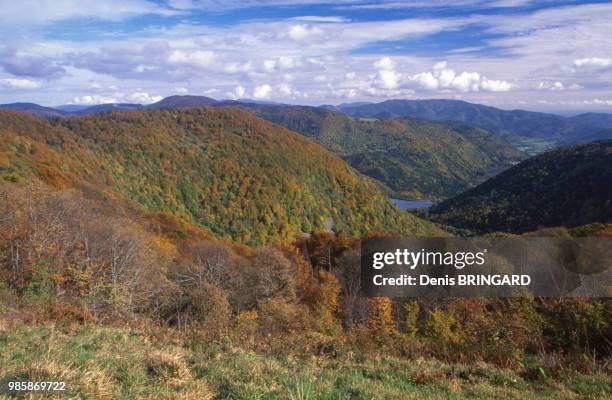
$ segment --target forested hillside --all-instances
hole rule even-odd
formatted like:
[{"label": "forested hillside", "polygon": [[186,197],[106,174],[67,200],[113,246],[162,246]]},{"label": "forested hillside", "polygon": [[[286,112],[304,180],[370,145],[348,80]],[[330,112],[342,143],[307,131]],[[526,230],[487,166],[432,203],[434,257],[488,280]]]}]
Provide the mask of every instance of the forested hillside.
[{"label": "forested hillside", "polygon": [[560,146],[590,142],[596,137],[603,139],[611,139],[612,131],[603,129],[612,128],[612,114],[598,113],[587,113],[568,118],[559,115],[521,110],[504,110],[493,107],[456,100],[440,99],[430,100],[390,100],[374,104],[360,104],[343,106],[339,109],[348,115],[359,117],[391,118],[408,116],[435,121],[455,121],[486,129],[498,135],[508,142],[525,147],[531,152],[539,152],[549,147]]},{"label": "forested hillside", "polygon": [[[320,232],[291,245],[244,248],[213,240],[169,218],[161,220],[126,209],[119,201],[102,201],[91,193],[70,189],[53,189],[32,179],[25,183],[4,182],[0,187],[0,293],[0,379],[64,380],[74,398],[239,399],[342,398],[349,392],[363,400],[383,395],[385,399],[445,397],[461,398],[608,399],[612,384],[608,370],[610,355],[609,301],[602,299],[454,299],[444,303],[411,299],[365,298],[359,294],[359,240]],[[535,235],[610,235],[611,226],[595,225],[574,230],[555,229]],[[36,155],[43,149],[33,146]]]},{"label": "forested hillside", "polygon": [[612,141],[608,140],[554,150],[529,159],[474,188],[454,198],[442,202],[430,210],[434,220],[447,224],[480,232],[502,231],[523,232],[546,226],[575,226],[593,222],[612,222]]},{"label": "forested hillside", "polygon": [[[283,239],[276,221],[300,221],[323,227],[326,221],[308,220],[310,210],[334,217],[335,228],[370,235],[381,229],[435,237],[445,233],[390,206],[377,187],[336,157],[301,136],[237,110],[195,109],[120,112],[61,120],[53,123],[15,112],[0,111],[0,341],[7,351],[0,352],[0,380],[65,381],[72,395],[81,398],[166,398],[171,399],[249,398],[340,398],[351,392],[357,398],[455,397],[460,398],[607,398],[611,385],[608,370],[610,350],[609,303],[605,300],[562,299],[454,299],[444,304],[430,301],[363,297],[359,291],[360,241],[351,235],[317,232],[289,243],[247,247],[222,239],[226,237],[248,244]],[[551,229],[534,235],[609,236],[611,225],[596,224],[575,229]],[[245,223],[240,231],[226,231],[228,221]],[[243,189],[240,177],[248,178]],[[272,220],[266,218],[271,205]]]},{"label": "forested hillside", "polygon": [[[297,106],[228,101],[218,102],[211,98],[200,96],[171,96],[145,107],[137,104],[104,104],[74,111],[73,115],[88,115],[111,111],[122,111],[141,108],[164,109],[196,108],[206,106],[239,108],[254,114],[259,117],[299,133],[318,143],[346,160],[356,169],[380,182],[390,194],[398,197],[439,199],[455,195],[512,165],[524,157],[522,153],[489,132],[455,123],[430,123],[410,118],[387,120],[348,117],[338,112],[318,107]],[[37,113],[53,109],[37,106],[40,108],[24,107],[23,111]],[[52,116],[69,115],[63,112]]]},{"label": "forested hillside", "polygon": [[299,237],[303,233],[332,228],[340,233],[355,234],[383,230],[422,234],[434,228],[428,223],[401,212],[390,204],[376,185],[350,168],[346,163],[301,136],[238,110],[214,109],[194,109],[190,110],[152,110],[101,114],[93,116],[64,119],[53,123],[14,112],[0,111],[0,129],[3,137],[0,157],[2,177],[12,181],[27,181],[30,176],[36,176],[57,187],[77,187],[90,186],[137,205],[150,212],[166,212],[210,230],[213,234],[247,244],[257,244]]},{"label": "forested hillside", "polygon": [[487,131],[458,124],[433,123],[410,118],[384,120],[352,118],[321,108],[308,107],[231,103],[231,105],[246,109],[260,117],[305,135],[343,158],[356,169],[384,184],[394,196],[413,198],[443,198],[457,194],[517,162],[524,157],[521,152],[506,144]]}]

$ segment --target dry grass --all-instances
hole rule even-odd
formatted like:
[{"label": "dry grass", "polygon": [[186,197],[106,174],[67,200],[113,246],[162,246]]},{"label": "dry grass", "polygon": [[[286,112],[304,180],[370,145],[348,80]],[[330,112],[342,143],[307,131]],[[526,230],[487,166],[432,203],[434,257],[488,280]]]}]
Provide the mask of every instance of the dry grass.
[{"label": "dry grass", "polygon": [[201,352],[186,347],[170,335],[159,332],[155,335],[144,335],[141,331],[95,326],[60,329],[52,325],[33,327],[18,324],[10,328],[0,319],[0,359],[0,382],[16,377],[22,380],[65,380],[71,397],[81,399],[234,399],[270,399],[321,400],[382,398],[387,399],[486,399],[493,398],[516,399],[608,399],[612,393],[612,378],[605,374],[580,376],[567,380],[528,381],[515,371],[498,369],[486,363],[448,365],[438,361],[421,359],[409,361],[386,357],[362,358],[351,355],[344,358],[314,357],[271,357],[233,346],[229,350]]},{"label": "dry grass", "polygon": [[152,378],[157,380],[161,383],[176,389],[180,388],[186,385],[192,378],[191,374],[185,362],[182,354],[178,352],[171,353],[166,351],[156,350],[147,357],[146,364],[148,373]]}]

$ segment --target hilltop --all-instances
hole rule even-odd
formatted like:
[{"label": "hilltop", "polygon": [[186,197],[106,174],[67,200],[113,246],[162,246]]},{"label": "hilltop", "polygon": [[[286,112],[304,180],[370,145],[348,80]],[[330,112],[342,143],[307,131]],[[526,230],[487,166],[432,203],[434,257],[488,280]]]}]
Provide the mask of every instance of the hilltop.
[{"label": "hilltop", "polygon": [[148,105],[147,108],[151,108],[155,109],[160,108],[179,108],[198,107],[209,106],[218,102],[211,98],[203,96],[185,95],[176,95],[174,96],[170,96],[163,99],[158,102]]},{"label": "hilltop", "polygon": [[455,123],[434,123],[411,118],[377,119],[352,118],[326,109],[302,106],[277,106],[254,104],[233,105],[247,110],[262,118],[286,127],[309,138],[342,157],[357,170],[379,181],[395,196],[414,198],[442,198],[455,195],[481,182],[488,177],[514,164],[524,158],[523,154],[487,131]]},{"label": "hilltop", "polygon": [[57,187],[92,187],[101,192],[107,192],[148,212],[166,212],[209,230],[215,235],[246,244],[258,244],[291,239],[316,230],[330,229],[347,234],[360,234],[371,231],[384,230],[408,233],[422,233],[436,229],[431,224],[401,212],[391,204],[375,184],[355,171],[342,160],[299,135],[240,110],[222,109],[191,109],[187,110],[147,110],[101,114],[63,119],[52,122],[9,111],[0,111],[0,133],[3,137],[0,149],[0,173],[5,180],[20,182],[35,177]]}]

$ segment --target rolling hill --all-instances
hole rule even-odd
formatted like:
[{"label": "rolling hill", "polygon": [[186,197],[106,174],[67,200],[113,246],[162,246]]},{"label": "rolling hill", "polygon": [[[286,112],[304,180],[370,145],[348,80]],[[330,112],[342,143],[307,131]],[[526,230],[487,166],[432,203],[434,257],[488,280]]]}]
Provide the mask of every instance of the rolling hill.
[{"label": "rolling hill", "polygon": [[454,198],[444,201],[430,209],[430,214],[435,221],[481,233],[495,231],[523,232],[549,226],[577,226],[594,222],[612,222],[612,140],[606,140],[554,150],[529,159],[474,188]]},{"label": "rolling hill", "polygon": [[604,113],[585,113],[574,116],[568,119],[577,124],[581,124],[587,126],[600,127],[598,128],[607,129],[612,128],[612,114]]},{"label": "rolling hill", "polygon": [[188,110],[149,110],[109,113],[63,119],[51,122],[15,112],[0,111],[0,176],[6,181],[25,182],[35,177],[55,187],[72,187],[88,191],[104,192],[133,204],[145,211],[169,213],[221,236],[246,244],[260,244],[299,237],[302,233],[329,228],[348,234],[360,234],[377,230],[410,233],[440,232],[429,223],[400,211],[388,201],[375,184],[352,169],[345,162],[299,135],[239,110],[221,109],[192,109]]},{"label": "rolling hill", "polygon": [[167,97],[158,102],[148,105],[147,108],[157,109],[160,108],[179,108],[198,107],[209,106],[218,102],[211,98],[203,96],[185,95],[176,95]]},{"label": "rolling hill", "polygon": [[[407,116],[435,121],[455,121],[482,128],[498,134],[508,142],[525,146],[528,151],[535,153],[555,146],[588,142],[593,135],[606,128],[612,127],[612,115],[603,113],[588,113],[569,118],[558,115],[520,110],[504,110],[493,107],[456,100],[438,99],[434,100],[391,100],[375,104],[355,105],[349,105],[338,108],[346,114],[357,117],[371,117],[380,118],[403,117]],[[533,141],[540,138],[539,142]],[[605,135],[608,139],[612,137]]]},{"label": "rolling hill", "polygon": [[34,115],[45,118],[49,118],[60,117],[68,115],[69,113],[61,110],[49,107],[45,107],[34,103],[11,103],[9,104],[0,104],[0,109],[12,110],[19,111]]},{"label": "rolling hill", "polygon": [[394,196],[414,198],[442,198],[457,194],[521,160],[525,156],[487,131],[455,123],[435,123],[409,118],[401,118],[385,120],[353,118],[321,108],[301,106],[278,106],[240,103],[230,103],[229,105],[247,110],[262,118],[302,134],[342,157],[359,171],[381,182]]},{"label": "rolling hill", "polygon": [[[318,143],[343,158],[359,171],[377,180],[388,193],[397,197],[438,199],[451,197],[477,184],[521,160],[525,156],[495,135],[480,129],[467,127],[458,123],[430,123],[406,117],[388,119],[352,117],[325,108],[258,103],[242,101],[226,101],[218,102],[208,97],[196,96],[172,96],[146,107],[171,109],[207,106],[238,108],[299,133]],[[104,104],[76,111],[72,114],[86,115],[115,110],[136,109],[143,107],[135,104]],[[351,103],[337,106],[344,109],[380,106],[376,104],[360,103]],[[444,102],[446,106],[458,103]]]}]

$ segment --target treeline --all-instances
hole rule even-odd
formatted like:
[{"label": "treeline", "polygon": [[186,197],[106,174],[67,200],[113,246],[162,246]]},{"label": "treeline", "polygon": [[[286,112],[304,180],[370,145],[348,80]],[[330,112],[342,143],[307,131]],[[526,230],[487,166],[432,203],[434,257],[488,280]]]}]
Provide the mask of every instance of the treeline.
[{"label": "treeline", "polygon": [[[27,186],[3,185],[0,194],[0,311],[4,318],[20,319],[29,324],[51,320],[69,324],[76,323],[139,324],[151,327],[170,327],[196,347],[223,346],[229,343],[272,354],[317,355],[333,358],[340,355],[385,352],[408,358],[433,357],[452,362],[487,361],[503,367],[522,369],[525,374],[561,374],[571,370],[589,371],[600,368],[611,355],[610,301],[568,299],[456,300],[442,304],[409,300],[393,302],[385,298],[364,298],[359,293],[359,247],[357,238],[329,233],[316,233],[291,245],[248,248],[210,239],[196,230],[184,235],[175,235],[180,223],[169,216],[145,216],[119,206],[85,198],[82,193],[71,190],[55,190],[33,184]],[[551,230],[546,234],[599,234],[610,231],[607,226],[594,226],[582,231]]]}]

